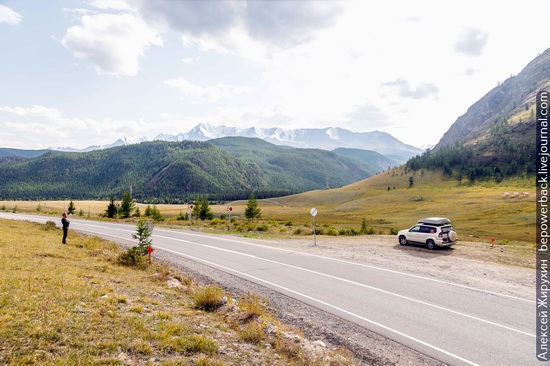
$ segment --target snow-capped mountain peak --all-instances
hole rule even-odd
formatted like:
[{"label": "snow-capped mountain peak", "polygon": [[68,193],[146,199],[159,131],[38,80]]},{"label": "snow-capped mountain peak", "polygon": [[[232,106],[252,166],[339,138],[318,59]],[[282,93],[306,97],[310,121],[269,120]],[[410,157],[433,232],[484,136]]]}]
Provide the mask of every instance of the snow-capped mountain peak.
[{"label": "snow-capped mountain peak", "polygon": [[200,123],[189,131],[175,135],[163,134],[156,135],[155,140],[174,141],[190,140],[205,141],[218,138],[234,136],[258,138],[277,145],[284,145],[303,148],[316,148],[328,150],[339,148],[353,148],[376,151],[382,154],[402,155],[410,157],[421,153],[420,149],[403,143],[389,134],[376,131],[370,132],[354,132],[341,128],[295,129],[286,130],[281,128],[260,128],[256,127],[242,128],[223,126],[212,126],[206,123]]}]

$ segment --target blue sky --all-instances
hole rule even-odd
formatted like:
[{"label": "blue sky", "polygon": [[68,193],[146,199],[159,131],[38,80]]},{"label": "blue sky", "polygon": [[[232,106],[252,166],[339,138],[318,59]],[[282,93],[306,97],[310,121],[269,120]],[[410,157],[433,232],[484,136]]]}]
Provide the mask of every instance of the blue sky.
[{"label": "blue sky", "polygon": [[500,82],[517,73],[531,60],[550,46],[550,33],[547,28],[550,5],[549,0],[517,1],[240,1],[114,0],[64,1],[0,0],[0,147],[31,149],[67,146],[78,148],[111,143],[123,136],[141,135],[151,140],[159,133],[175,134],[187,131],[199,123],[225,126],[300,128],[340,127],[360,132],[377,130],[387,132],[404,142],[418,147],[437,143],[450,126],[467,108]]}]

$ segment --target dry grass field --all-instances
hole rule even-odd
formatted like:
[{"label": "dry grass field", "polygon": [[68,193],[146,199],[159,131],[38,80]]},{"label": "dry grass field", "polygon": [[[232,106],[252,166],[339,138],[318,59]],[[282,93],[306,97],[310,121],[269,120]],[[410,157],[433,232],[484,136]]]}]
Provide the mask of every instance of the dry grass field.
[{"label": "dry grass field", "polygon": [[0,365],[168,365],[210,366],[227,365],[354,365],[342,350],[337,352],[316,346],[299,336],[299,330],[283,325],[267,311],[265,302],[251,293],[235,301],[220,288],[212,286],[201,287],[193,279],[178,272],[166,265],[155,263],[142,270],[120,265],[117,260],[121,250],[117,245],[97,238],[70,233],[68,245],[59,244],[60,230],[54,226],[7,220],[0,220],[3,229],[0,240]]}]

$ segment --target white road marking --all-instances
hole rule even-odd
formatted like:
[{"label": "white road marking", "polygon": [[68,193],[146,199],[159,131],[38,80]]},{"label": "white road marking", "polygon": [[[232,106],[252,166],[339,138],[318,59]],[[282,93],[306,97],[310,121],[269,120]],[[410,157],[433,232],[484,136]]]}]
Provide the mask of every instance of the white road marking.
[{"label": "white road marking", "polygon": [[476,366],[479,365],[462,357],[440,348],[436,346],[406,334],[390,327],[384,325],[344,309],[302,293],[271,282],[231,268],[211,262],[205,260],[197,257],[192,256],[168,249],[158,248],[168,252],[191,259],[192,260],[204,263],[211,266],[223,269],[252,279],[258,282],[262,282],[271,286],[294,294],[313,301],[364,321],[391,332],[418,343],[470,365]]},{"label": "white road marking", "polygon": [[[187,240],[165,236],[155,235],[155,236],[166,239],[178,241],[200,246],[244,256],[254,258],[275,264],[284,266],[300,270],[329,278],[376,291],[424,305],[471,319],[525,335],[536,338],[536,335],[488,320],[477,317],[451,309],[399,294],[343,278],[334,276],[305,268],[259,257],[245,253],[203,244],[195,243]],[[375,269],[384,270],[386,269],[344,261],[338,260],[336,261],[352,264],[359,265]],[[408,275],[408,274],[396,271],[386,270],[393,273]],[[171,250],[154,245],[153,247],[167,251]],[[478,290],[467,286],[459,286],[469,289]],[[332,259],[320,256],[314,255],[312,256],[327,259]],[[412,275],[410,276],[424,279],[424,277]],[[436,282],[448,283],[444,281],[433,280]],[[114,235],[109,236],[125,239]]]},{"label": "white road marking", "polygon": [[[191,243],[193,244],[214,249],[254,258],[267,262],[295,269],[347,283],[357,286],[366,288],[396,297],[427,306],[457,315],[488,324],[525,335],[536,338],[536,335],[532,334],[504,325],[495,322],[470,315],[451,309],[413,298],[379,288],[343,278],[316,271],[301,267],[285,263],[259,257],[235,251],[225,249],[213,246]],[[190,242],[181,239],[165,237],[171,240]],[[158,249],[167,250],[169,249],[156,246]]]}]

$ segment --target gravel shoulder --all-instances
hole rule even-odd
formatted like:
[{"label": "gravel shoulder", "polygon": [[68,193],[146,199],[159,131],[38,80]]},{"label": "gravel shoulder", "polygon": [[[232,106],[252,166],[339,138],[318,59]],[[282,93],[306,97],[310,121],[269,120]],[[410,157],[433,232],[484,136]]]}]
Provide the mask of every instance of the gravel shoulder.
[{"label": "gravel shoulder", "polygon": [[[318,236],[314,247],[312,238],[298,239],[252,239],[240,237],[237,239],[254,244],[277,247],[283,249],[358,263],[430,278],[435,278],[453,283],[522,298],[531,299],[535,298],[535,269],[525,267],[531,265],[531,258],[523,258],[518,262],[514,260],[519,256],[513,249],[500,247],[490,248],[490,244],[469,242],[460,243],[453,247],[431,251],[423,247],[411,245],[403,246],[399,245],[395,236],[372,236],[342,237]],[[353,353],[362,365],[441,365],[440,362],[342,319],[258,285],[208,266],[157,250],[154,255],[159,259],[167,261],[203,283],[215,283],[237,297],[252,291],[269,301],[269,310],[285,323],[299,327],[310,341],[322,340],[329,347],[344,347]],[[495,262],[521,263],[524,267]],[[535,255],[533,250],[533,263]]]}]

